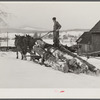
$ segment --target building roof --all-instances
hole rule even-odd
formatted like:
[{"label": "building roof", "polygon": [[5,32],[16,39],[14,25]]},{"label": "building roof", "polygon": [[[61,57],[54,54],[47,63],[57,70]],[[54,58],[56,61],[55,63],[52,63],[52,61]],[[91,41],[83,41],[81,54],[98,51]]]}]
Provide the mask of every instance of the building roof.
[{"label": "building roof", "polygon": [[91,34],[96,33],[100,33],[100,19],[89,32],[85,32],[75,41],[78,43],[86,44],[91,42]]},{"label": "building roof", "polygon": [[95,25],[90,31],[90,32],[95,33],[93,32],[99,33],[100,31],[100,19]]},{"label": "building roof", "polygon": [[91,33],[89,32],[85,32],[75,41],[78,43],[87,44],[91,42]]}]

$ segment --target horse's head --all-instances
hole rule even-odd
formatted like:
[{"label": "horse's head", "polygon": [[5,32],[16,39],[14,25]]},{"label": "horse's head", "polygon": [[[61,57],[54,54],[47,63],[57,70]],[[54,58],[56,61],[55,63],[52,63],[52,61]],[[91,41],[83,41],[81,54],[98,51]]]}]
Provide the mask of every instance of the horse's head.
[{"label": "horse's head", "polygon": [[15,39],[19,38],[20,36],[21,35],[16,35],[15,33]]},{"label": "horse's head", "polygon": [[30,35],[26,35],[26,39],[28,40],[32,37]]},{"label": "horse's head", "polygon": [[15,33],[15,38],[20,37],[20,35],[16,35]]},{"label": "horse's head", "polygon": [[17,44],[18,44],[20,39],[20,35],[15,35],[15,46],[17,46]]},{"label": "horse's head", "polygon": [[26,35],[26,40],[28,44],[29,44],[32,37],[30,35]]}]

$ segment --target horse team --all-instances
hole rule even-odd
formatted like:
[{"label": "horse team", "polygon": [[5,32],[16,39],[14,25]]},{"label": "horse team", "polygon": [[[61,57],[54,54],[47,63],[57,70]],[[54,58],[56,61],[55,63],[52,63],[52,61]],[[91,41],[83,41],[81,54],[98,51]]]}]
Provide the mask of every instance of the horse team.
[{"label": "horse team", "polygon": [[[52,45],[45,43],[42,39],[42,38],[37,37],[39,38],[35,38],[29,35],[24,36],[16,35],[15,36],[15,43],[17,58],[16,56],[17,60],[19,58],[18,53],[19,51],[21,54],[21,59],[24,60],[22,59],[26,60],[27,59],[26,56],[27,53],[30,53],[31,56],[33,49],[34,45],[36,45],[36,41],[37,43],[40,39],[40,43],[42,41],[45,45],[43,48],[43,49],[48,47],[52,46]],[[34,53],[35,53],[35,52],[34,51]]]}]

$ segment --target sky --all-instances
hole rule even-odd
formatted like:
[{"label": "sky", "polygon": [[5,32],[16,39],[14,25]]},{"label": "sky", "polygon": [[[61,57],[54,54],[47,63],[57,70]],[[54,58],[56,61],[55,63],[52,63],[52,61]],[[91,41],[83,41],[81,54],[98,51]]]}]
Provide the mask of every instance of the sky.
[{"label": "sky", "polygon": [[23,1],[25,2],[2,2],[0,3],[5,10],[11,14],[9,18],[8,22],[11,28],[12,27],[17,27],[15,28],[22,27],[35,27],[39,28],[48,29],[52,30],[53,26],[53,24],[52,17],[56,17],[58,22],[61,24],[62,28],[62,30],[73,29],[91,29],[100,19],[100,2],[66,2],[27,2]]}]

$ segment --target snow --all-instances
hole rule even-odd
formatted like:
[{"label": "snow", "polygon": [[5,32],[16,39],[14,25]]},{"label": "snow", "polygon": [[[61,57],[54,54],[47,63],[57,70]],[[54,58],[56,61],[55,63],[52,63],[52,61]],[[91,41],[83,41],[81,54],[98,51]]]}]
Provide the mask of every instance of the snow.
[{"label": "snow", "polygon": [[68,31],[66,32],[60,32],[60,35],[64,36],[62,35],[67,35],[78,36],[83,34],[85,32],[83,31]]},{"label": "snow", "polygon": [[79,36],[83,34],[85,32],[83,31],[68,31],[67,34],[75,36]]},{"label": "snow", "polygon": [[94,65],[95,66],[97,66],[95,67],[100,69],[100,57],[94,57],[96,58],[91,57],[91,58],[87,60],[88,59],[85,57],[81,57],[86,60],[90,63]]},{"label": "snow", "polygon": [[[49,67],[45,67],[44,65],[40,65],[33,62],[33,61],[27,60],[16,59],[16,53],[14,52],[10,52],[10,51],[8,52],[0,52],[0,88],[100,88],[100,76],[94,76],[82,74],[78,74],[69,73],[65,73],[58,71],[55,70]],[[96,65],[96,67],[100,68],[100,59],[90,58],[88,61],[95,65]]]},{"label": "snow", "polygon": [[53,44],[53,39],[44,39],[42,40],[46,42],[46,43]]}]

